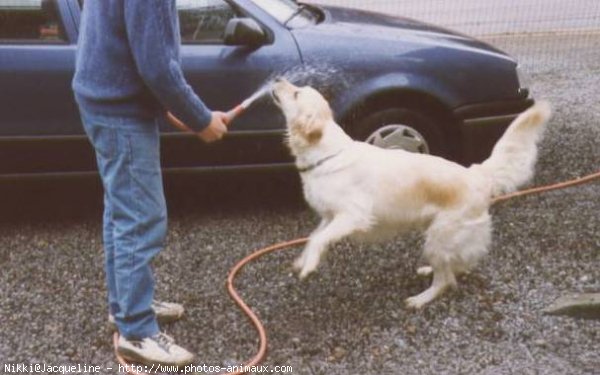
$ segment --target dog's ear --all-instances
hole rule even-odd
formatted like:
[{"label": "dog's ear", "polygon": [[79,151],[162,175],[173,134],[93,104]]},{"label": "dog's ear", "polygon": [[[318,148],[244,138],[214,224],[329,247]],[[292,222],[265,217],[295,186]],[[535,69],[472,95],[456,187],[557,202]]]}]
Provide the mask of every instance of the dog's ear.
[{"label": "dog's ear", "polygon": [[323,134],[324,120],[322,116],[315,112],[311,112],[300,116],[295,120],[293,126],[297,133],[303,138],[310,144],[314,144],[320,141]]}]

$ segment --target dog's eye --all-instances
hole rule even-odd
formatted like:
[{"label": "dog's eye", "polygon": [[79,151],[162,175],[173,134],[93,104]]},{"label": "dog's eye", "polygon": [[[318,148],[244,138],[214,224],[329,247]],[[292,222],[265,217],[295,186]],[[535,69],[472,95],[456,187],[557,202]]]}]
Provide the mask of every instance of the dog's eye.
[{"label": "dog's eye", "polygon": [[300,91],[298,90],[294,92],[294,99],[298,99],[298,98]]}]

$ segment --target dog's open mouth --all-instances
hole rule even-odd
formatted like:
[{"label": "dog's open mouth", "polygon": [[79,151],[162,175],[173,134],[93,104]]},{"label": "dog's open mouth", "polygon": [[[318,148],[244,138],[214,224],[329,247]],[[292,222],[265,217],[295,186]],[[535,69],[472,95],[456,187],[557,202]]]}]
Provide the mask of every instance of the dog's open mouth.
[{"label": "dog's open mouth", "polygon": [[281,103],[279,98],[276,93],[274,88],[273,87],[270,91],[271,96],[274,102],[278,105],[282,104]]}]

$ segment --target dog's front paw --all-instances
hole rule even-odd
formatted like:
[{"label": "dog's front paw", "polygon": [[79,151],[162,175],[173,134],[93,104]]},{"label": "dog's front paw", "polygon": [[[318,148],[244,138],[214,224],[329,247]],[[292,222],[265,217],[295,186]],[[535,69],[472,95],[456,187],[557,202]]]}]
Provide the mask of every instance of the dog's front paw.
[{"label": "dog's front paw", "polygon": [[303,254],[301,255],[295,259],[292,265],[292,269],[297,272],[299,272],[303,269],[304,265],[304,258]]},{"label": "dog's front paw", "polygon": [[300,279],[304,279],[305,278],[311,273],[315,271],[320,261],[318,254],[314,254],[310,253],[308,255],[303,258],[303,262],[301,270],[299,275]]},{"label": "dog's front paw", "polygon": [[292,266],[293,270],[299,273],[299,277],[301,280],[305,278],[316,269],[316,265],[312,266],[309,266],[306,261],[306,256],[305,258],[304,254],[300,256],[294,261]]},{"label": "dog's front paw", "polygon": [[405,300],[405,304],[407,308],[417,310],[421,309],[428,301],[425,300],[419,296],[412,296],[414,297],[410,297]]},{"label": "dog's front paw", "polygon": [[299,274],[299,279],[302,280],[303,280],[317,268],[315,267],[311,268],[306,266],[302,268]]}]

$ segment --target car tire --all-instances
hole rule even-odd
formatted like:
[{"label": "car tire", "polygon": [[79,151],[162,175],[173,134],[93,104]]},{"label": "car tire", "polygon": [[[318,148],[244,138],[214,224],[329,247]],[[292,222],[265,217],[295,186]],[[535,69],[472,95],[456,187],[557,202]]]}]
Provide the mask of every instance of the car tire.
[{"label": "car tire", "polygon": [[437,118],[425,114],[420,110],[409,108],[391,108],[376,111],[363,117],[356,125],[355,138],[361,141],[367,141],[380,147],[389,148],[400,148],[415,152],[426,153],[444,157],[448,157],[448,148],[444,141],[443,133],[440,128],[441,122]]}]

